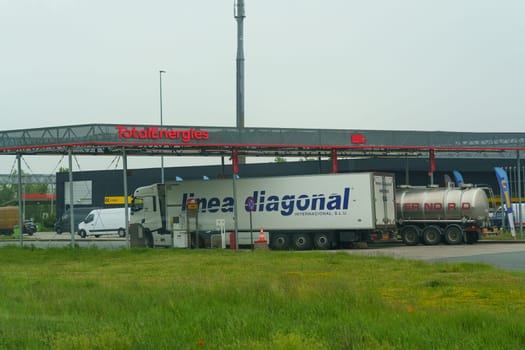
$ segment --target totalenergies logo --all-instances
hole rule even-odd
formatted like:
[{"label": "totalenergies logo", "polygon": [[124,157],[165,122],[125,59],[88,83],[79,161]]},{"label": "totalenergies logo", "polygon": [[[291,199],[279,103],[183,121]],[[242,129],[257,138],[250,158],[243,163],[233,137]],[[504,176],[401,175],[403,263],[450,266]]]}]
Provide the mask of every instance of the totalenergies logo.
[{"label": "totalenergies logo", "polygon": [[179,139],[186,143],[195,140],[208,140],[209,136],[209,132],[206,130],[196,130],[193,128],[183,130],[163,129],[156,127],[151,127],[140,129],[134,127],[130,128],[123,126],[116,126],[119,139],[140,139],[142,140],[147,139],[158,140],[167,139],[174,140]]}]

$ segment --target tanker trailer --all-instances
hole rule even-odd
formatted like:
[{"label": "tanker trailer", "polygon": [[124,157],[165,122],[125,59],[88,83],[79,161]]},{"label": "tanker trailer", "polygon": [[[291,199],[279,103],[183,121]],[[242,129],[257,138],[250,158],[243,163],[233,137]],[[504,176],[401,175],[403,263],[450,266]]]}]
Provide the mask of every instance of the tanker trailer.
[{"label": "tanker trailer", "polygon": [[416,245],[421,241],[427,245],[434,245],[440,243],[443,239],[448,244],[473,243],[477,241],[481,233],[481,229],[489,226],[489,202],[484,189],[470,186],[458,188],[420,187],[412,187],[401,187],[396,190],[397,221],[399,231],[405,244],[410,245]]}]

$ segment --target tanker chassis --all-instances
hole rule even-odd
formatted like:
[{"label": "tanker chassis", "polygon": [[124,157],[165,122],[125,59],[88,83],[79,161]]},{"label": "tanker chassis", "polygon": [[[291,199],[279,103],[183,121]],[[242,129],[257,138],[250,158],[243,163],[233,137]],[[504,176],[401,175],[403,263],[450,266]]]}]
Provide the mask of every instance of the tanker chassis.
[{"label": "tanker chassis", "polygon": [[[264,228],[268,235],[270,247],[277,250],[292,249],[300,250],[337,248],[363,242],[400,238],[408,245],[415,245],[421,242],[427,245],[433,245],[444,241],[449,244],[472,243],[478,240],[482,228],[488,226],[488,198],[481,188],[445,188],[407,187],[396,189],[393,174],[368,172],[355,173],[236,179],[234,183],[231,179],[172,182],[141,187],[135,190],[130,224],[141,225],[147,246],[174,246],[174,236],[183,232],[218,233],[217,223],[222,222],[225,232],[237,231],[240,236],[254,229]],[[191,215],[187,204],[193,200],[199,205],[197,211]],[[184,246],[194,245],[196,240],[188,239]],[[236,229],[234,218],[236,210],[239,218]],[[199,230],[191,229],[191,221]]]},{"label": "tanker chassis", "polygon": [[[200,232],[217,233],[217,222],[223,222],[226,233],[235,231],[235,211],[238,216],[237,231],[240,235],[255,228],[257,234],[262,227],[268,234],[270,247],[277,250],[292,249],[328,249],[360,242],[393,238],[396,230],[395,185],[393,174],[380,173],[353,173],[255,178],[229,179],[170,182],[142,187],[135,189],[130,224],[141,224],[147,246],[172,246],[174,233],[188,229],[194,221]],[[195,199],[199,205],[196,217],[188,220],[187,202]]]}]

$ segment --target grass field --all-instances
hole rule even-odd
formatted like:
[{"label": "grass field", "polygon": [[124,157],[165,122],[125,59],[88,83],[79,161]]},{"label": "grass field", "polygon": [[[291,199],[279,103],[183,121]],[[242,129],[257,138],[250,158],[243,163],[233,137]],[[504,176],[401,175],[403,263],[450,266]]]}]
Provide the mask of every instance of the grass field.
[{"label": "grass field", "polygon": [[482,239],[487,240],[520,240],[524,238],[521,234],[520,229],[520,227],[516,227],[516,231],[515,233],[516,237],[512,237],[511,232],[508,230],[499,230],[497,234],[487,235],[483,236]]},{"label": "grass field", "polygon": [[256,251],[252,252],[165,250],[136,249],[113,251],[78,249],[34,250],[27,248],[7,247],[0,250],[0,349],[344,349],[525,349],[525,273],[506,272],[481,264],[435,264],[382,257],[353,256],[342,253]]}]

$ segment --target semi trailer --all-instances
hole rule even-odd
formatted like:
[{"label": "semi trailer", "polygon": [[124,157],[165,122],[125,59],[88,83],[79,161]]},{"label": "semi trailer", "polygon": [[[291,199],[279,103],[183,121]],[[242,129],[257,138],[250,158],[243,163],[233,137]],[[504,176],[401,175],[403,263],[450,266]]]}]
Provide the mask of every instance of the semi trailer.
[{"label": "semi trailer", "polygon": [[[141,224],[149,246],[171,245],[170,238],[175,231],[187,229],[188,217],[187,202],[196,199],[198,206],[195,221],[199,232],[217,232],[217,223],[222,221],[226,232],[236,231],[240,235],[249,232],[254,226],[258,232],[261,227],[268,233],[270,245],[273,249],[327,249],[344,244],[368,241],[385,237],[392,238],[396,228],[394,195],[395,191],[394,175],[375,173],[355,173],[351,174],[337,174],[256,178],[228,179],[171,182],[142,187],[135,190],[130,223]],[[235,223],[235,213],[239,217]]]},{"label": "semi trailer", "polygon": [[481,189],[473,188],[454,189],[407,187],[396,189],[394,174],[372,172],[359,173],[329,174],[254,178],[206,180],[169,182],[141,187],[135,190],[131,208],[130,225],[139,225],[147,246],[174,246],[174,237],[188,232],[186,243],[188,247],[199,243],[198,233],[210,235],[219,233],[220,229],[227,232],[237,232],[238,237],[250,233],[251,242],[260,237],[251,233],[263,228],[272,249],[328,249],[370,242],[400,238],[408,245],[422,243],[432,245],[445,240],[448,244],[471,243],[476,241],[482,228],[488,224],[488,198]]}]

